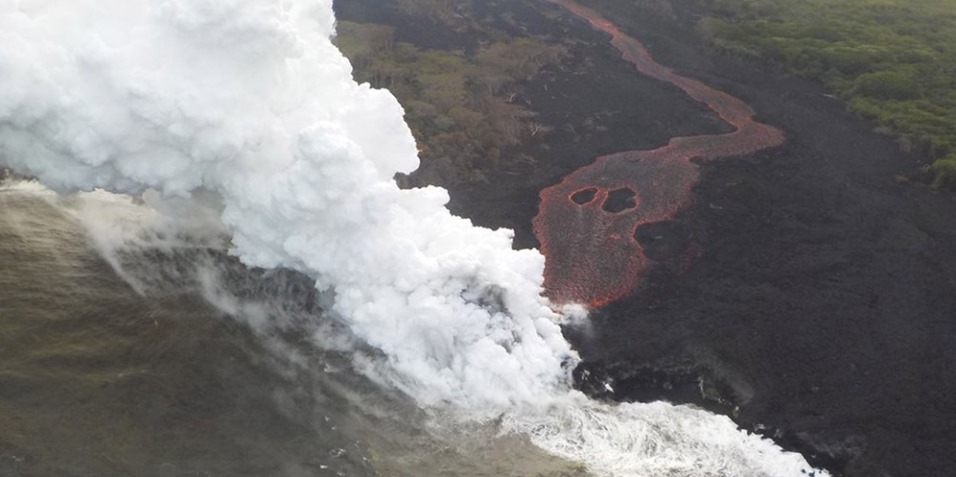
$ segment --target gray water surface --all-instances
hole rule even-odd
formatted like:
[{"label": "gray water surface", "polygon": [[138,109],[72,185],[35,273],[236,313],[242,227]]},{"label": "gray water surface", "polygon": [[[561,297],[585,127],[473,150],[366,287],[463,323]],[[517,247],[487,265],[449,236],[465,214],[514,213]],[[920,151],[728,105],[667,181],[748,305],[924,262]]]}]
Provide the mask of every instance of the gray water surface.
[{"label": "gray water surface", "polygon": [[[444,429],[440,418],[417,408],[408,398],[375,385],[352,368],[357,355],[374,360],[374,351],[350,349],[329,350],[313,345],[316,334],[348,334],[323,316],[310,280],[289,272],[249,271],[222,251],[199,246],[129,248],[116,256],[124,274],[137,280],[139,292],[96,252],[87,231],[70,212],[80,198],[59,198],[33,187],[24,190],[9,183],[0,190],[0,476],[412,476],[445,475],[484,476],[584,475],[581,467],[549,457],[519,436],[498,436],[493,423],[465,429]],[[199,290],[203,273],[214,275],[232,301],[249,304],[229,314],[215,308]]]}]

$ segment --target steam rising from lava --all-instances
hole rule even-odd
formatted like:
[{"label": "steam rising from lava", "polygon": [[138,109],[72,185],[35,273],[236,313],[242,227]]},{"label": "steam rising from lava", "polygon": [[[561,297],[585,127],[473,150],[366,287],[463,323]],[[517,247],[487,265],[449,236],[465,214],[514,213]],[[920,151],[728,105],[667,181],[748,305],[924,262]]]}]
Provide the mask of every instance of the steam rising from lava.
[{"label": "steam rising from lava", "polygon": [[496,417],[502,432],[519,432],[544,449],[606,475],[805,475],[807,462],[737,428],[728,418],[664,403],[609,406],[570,390],[569,369],[577,359],[556,323],[560,318],[542,295],[543,258],[537,251],[512,251],[510,231],[478,228],[446,211],[447,193],[439,188],[400,190],[392,179],[396,172],[409,172],[418,166],[416,148],[397,101],[388,93],[353,83],[350,65],[329,40],[335,30],[331,0],[0,0],[0,160],[60,191],[103,189],[133,194],[151,190],[179,199],[213,193],[221,199],[221,221],[231,233],[232,251],[248,266],[293,268],[314,278],[319,289],[334,291],[332,311],[361,339],[381,351],[389,366],[376,367],[382,380],[407,392],[423,406],[450,404],[452,409]]},{"label": "steam rising from lava", "polygon": [[217,193],[224,204],[221,219],[232,232],[233,251],[249,266],[293,268],[314,277],[320,289],[335,289],[334,311],[362,338],[385,353],[395,373],[386,378],[424,403],[450,402],[472,407],[536,401],[567,383],[566,361],[575,359],[541,293],[542,256],[535,251],[512,251],[510,231],[478,228],[446,211],[447,193],[438,187],[400,191],[392,179],[396,172],[409,172],[418,166],[416,147],[397,101],[387,92],[354,83],[349,63],[331,43],[335,23],[330,0],[66,0],[44,1],[3,0],[0,11],[0,157],[14,167],[61,191],[99,188],[136,194],[151,187],[168,196],[188,196],[203,189]]}]

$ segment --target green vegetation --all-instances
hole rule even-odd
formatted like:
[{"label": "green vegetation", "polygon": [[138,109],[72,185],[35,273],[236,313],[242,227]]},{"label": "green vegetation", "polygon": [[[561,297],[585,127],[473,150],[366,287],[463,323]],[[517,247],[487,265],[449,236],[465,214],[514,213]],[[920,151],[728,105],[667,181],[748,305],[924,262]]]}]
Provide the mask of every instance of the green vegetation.
[{"label": "green vegetation", "polygon": [[708,41],[722,52],[787,70],[792,73],[820,80],[836,96],[848,102],[852,110],[879,123],[883,129],[898,137],[903,149],[918,152],[936,160],[930,167],[937,173],[936,186],[956,187],[956,0],[701,0],[712,15],[699,21],[698,28]]},{"label": "green vegetation", "polygon": [[[395,29],[391,26],[343,21],[338,24],[337,44],[353,64],[356,80],[390,90],[406,109],[406,118],[418,142],[422,164],[419,180],[443,185],[486,180],[488,172],[502,170],[505,162],[509,172],[525,172],[534,165],[532,158],[523,154],[501,161],[506,150],[543,132],[544,128],[522,104],[513,85],[534,75],[543,65],[559,61],[565,54],[565,48],[539,39],[523,37],[515,39],[500,33],[486,36],[479,34],[481,45],[472,52],[421,49],[411,44],[394,41]],[[451,15],[448,2],[434,1],[421,3],[411,2],[413,14],[438,21]]]}]

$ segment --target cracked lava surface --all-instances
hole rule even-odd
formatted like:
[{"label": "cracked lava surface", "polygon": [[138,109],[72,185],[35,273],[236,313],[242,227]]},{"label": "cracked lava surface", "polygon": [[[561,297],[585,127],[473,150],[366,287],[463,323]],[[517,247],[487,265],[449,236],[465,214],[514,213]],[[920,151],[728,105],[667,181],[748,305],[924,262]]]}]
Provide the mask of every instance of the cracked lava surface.
[{"label": "cracked lava surface", "polygon": [[561,182],[541,191],[538,215],[533,220],[533,228],[546,258],[545,287],[550,298],[558,303],[577,302],[599,307],[630,294],[650,264],[634,234],[642,225],[671,219],[691,202],[691,190],[700,177],[697,163],[727,157],[745,155],[782,144],[785,136],[779,129],[753,120],[754,112],[746,103],[699,81],[681,76],[655,61],[639,41],[625,34],[594,11],[571,0],[549,0],[590,23],[594,27],[611,35],[611,43],[639,73],[676,86],[693,99],[705,104],[736,129],[728,134],[676,137],[658,149],[626,151],[606,155],[564,177]]}]

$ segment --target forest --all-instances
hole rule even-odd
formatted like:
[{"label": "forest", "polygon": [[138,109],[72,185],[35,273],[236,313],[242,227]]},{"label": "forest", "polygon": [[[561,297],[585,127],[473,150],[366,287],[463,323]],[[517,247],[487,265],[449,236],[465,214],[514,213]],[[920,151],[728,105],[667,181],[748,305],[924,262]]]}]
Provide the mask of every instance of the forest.
[{"label": "forest", "polygon": [[707,42],[722,53],[822,82],[830,93],[847,102],[851,110],[877,123],[880,130],[896,137],[902,149],[923,155],[932,161],[926,166],[935,173],[934,185],[956,188],[956,0],[700,0],[708,13],[696,26]]}]

